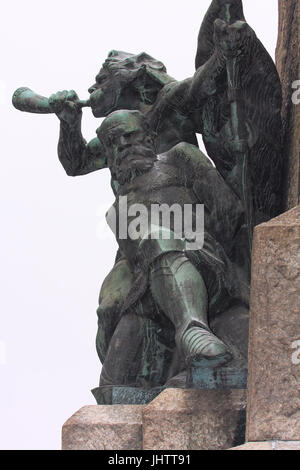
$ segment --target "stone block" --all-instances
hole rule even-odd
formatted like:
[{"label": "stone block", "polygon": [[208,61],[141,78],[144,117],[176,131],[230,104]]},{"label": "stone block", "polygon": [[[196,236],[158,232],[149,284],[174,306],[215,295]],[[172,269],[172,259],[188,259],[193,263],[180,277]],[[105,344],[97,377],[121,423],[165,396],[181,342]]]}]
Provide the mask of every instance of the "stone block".
[{"label": "stone block", "polygon": [[142,405],[133,406],[119,405],[107,406],[109,405],[99,406],[96,405],[83,407],[70,418],[64,425],[62,431],[62,450],[142,450]]},{"label": "stone block", "polygon": [[293,441],[300,441],[300,253],[300,205],[279,217],[259,226],[255,230],[253,246],[250,321],[248,391],[247,426],[247,441],[268,441],[272,440]]},{"label": "stone block", "polygon": [[234,451],[269,451],[273,450],[272,446],[272,442],[267,441],[265,442],[249,442],[243,445],[239,446],[229,449],[227,450]]},{"label": "stone block", "polygon": [[278,41],[276,51],[276,65],[281,80],[283,96],[282,111],[283,133],[283,149],[285,165],[285,184],[283,188],[284,202],[284,206],[287,210],[299,204],[300,188],[300,108],[298,88],[296,81],[300,80],[300,4],[299,0],[279,0],[279,28]]},{"label": "stone block", "polygon": [[236,446],[245,442],[245,424],[246,390],[201,390],[167,389],[152,402],[143,408],[143,450],[221,450]]},{"label": "stone block", "polygon": [[266,451],[275,450],[280,451],[284,450],[287,451],[296,450],[300,450],[300,441],[268,441],[264,442],[249,442],[241,446],[229,449],[227,450],[240,451]]},{"label": "stone block", "polygon": [[276,441],[272,443],[273,447],[273,450],[276,450],[280,451],[284,450],[289,451],[296,450],[300,450],[300,441]]}]

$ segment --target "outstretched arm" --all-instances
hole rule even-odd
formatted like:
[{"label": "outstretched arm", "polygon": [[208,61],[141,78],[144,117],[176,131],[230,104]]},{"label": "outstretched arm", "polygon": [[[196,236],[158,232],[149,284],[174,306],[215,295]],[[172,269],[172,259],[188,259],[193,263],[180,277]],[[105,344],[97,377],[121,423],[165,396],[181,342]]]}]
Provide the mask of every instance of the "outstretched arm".
[{"label": "outstretched arm", "polygon": [[78,96],[74,91],[63,91],[52,95],[49,100],[49,104],[52,111],[56,113],[60,121],[60,133],[58,145],[58,153],[59,159],[65,170],[69,176],[77,176],[86,174],[107,167],[106,162],[106,157],[104,149],[98,138],[93,139],[89,144],[83,137],[81,130],[82,110],[77,106]]}]

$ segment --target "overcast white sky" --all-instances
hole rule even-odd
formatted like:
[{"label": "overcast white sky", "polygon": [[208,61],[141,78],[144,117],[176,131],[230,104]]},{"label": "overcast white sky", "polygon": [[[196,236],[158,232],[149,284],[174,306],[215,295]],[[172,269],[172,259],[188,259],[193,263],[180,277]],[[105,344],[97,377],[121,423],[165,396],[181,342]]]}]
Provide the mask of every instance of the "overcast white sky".
[{"label": "overcast white sky", "polygon": [[[95,348],[97,298],[102,281],[113,265],[117,245],[110,234],[104,241],[99,238],[103,217],[113,200],[107,170],[76,178],[67,177],[57,158],[58,119],[54,116],[43,116],[17,112],[11,105],[12,91],[21,86],[27,86],[46,96],[61,89],[75,89],[83,100],[88,97],[87,89],[94,81],[95,74],[111,49],[119,49],[136,53],[144,51],[164,62],[171,76],[180,79],[193,75],[197,33],[211,0],[110,0],[59,0],[12,0],[2,3],[0,99],[1,125],[1,239],[0,246],[1,268],[0,365],[0,449],[60,449],[61,425],[82,406],[95,403],[89,390],[98,384],[100,366]],[[273,57],[277,38],[277,0],[243,0],[246,18]],[[94,136],[99,123],[88,109],[84,109],[83,133],[88,140]]]}]

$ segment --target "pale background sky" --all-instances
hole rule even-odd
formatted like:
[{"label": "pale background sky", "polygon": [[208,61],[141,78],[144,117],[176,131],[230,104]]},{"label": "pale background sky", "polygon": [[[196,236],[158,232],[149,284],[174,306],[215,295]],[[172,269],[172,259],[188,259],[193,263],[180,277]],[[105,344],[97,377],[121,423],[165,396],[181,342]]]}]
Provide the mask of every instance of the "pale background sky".
[{"label": "pale background sky", "polygon": [[[95,348],[97,298],[102,281],[113,265],[117,245],[111,234],[101,241],[104,214],[113,201],[107,170],[76,178],[67,177],[57,158],[58,120],[55,116],[26,114],[16,111],[11,105],[12,91],[21,86],[27,86],[45,96],[62,89],[75,89],[82,100],[88,97],[87,89],[92,84],[100,66],[112,48],[137,53],[144,51],[164,62],[170,75],[180,80],[193,75],[198,29],[211,0],[110,0],[59,0],[12,0],[1,5],[1,43],[0,105],[2,142],[1,149],[1,243],[0,388],[0,449],[60,449],[61,425],[83,405],[94,404],[90,389],[98,385],[100,366]],[[243,0],[246,18],[273,57],[277,39],[277,0]],[[89,109],[84,109],[83,134],[89,140],[94,137],[100,121],[94,118]]]}]

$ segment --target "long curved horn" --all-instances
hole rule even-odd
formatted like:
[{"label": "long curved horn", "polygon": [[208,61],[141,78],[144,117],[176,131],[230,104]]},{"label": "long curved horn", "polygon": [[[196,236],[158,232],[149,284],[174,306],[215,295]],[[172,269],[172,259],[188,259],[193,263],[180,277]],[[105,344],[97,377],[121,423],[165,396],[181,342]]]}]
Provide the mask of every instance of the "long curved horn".
[{"label": "long curved horn", "polygon": [[[43,114],[49,114],[53,113],[50,109],[49,102],[48,98],[37,94],[37,93],[26,87],[21,87],[16,90],[13,95],[12,102],[15,108],[21,111],[32,113]],[[89,100],[84,101],[79,100],[76,102],[81,108],[91,106]]]}]

